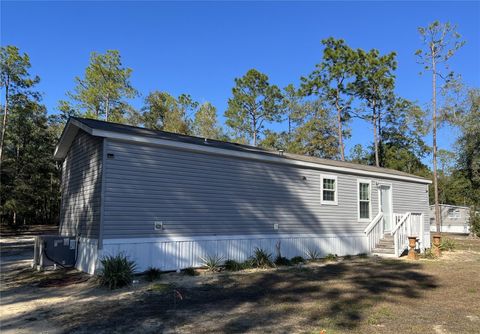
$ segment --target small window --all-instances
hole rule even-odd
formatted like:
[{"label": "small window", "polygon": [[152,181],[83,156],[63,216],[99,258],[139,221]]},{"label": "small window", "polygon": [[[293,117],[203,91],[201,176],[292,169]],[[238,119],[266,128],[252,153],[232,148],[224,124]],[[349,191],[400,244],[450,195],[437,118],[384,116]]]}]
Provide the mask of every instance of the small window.
[{"label": "small window", "polygon": [[460,210],[458,209],[457,209],[452,208],[448,209],[448,217],[452,219],[455,219],[460,218]]},{"label": "small window", "polygon": [[370,221],[371,217],[371,183],[368,181],[358,181],[358,214],[359,220],[364,221]]},{"label": "small window", "polygon": [[337,177],[335,176],[323,175],[321,177],[321,203],[324,204],[337,205]]}]

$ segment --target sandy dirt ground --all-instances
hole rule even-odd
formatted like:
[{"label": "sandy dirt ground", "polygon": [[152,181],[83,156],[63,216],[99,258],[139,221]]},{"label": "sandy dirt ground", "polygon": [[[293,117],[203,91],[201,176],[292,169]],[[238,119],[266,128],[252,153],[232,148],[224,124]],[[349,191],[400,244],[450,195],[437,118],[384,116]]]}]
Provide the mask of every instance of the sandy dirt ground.
[{"label": "sandy dirt ground", "polygon": [[2,333],[233,333],[319,333],[322,329],[328,333],[480,333],[480,240],[470,240],[464,237],[449,236],[456,239],[457,249],[453,252],[446,252],[441,259],[412,261],[353,257],[336,261],[311,263],[301,266],[237,272],[205,273],[194,277],[176,273],[162,274],[160,280],[148,283],[143,276],[138,276],[138,283],[126,288],[112,291],[99,287],[95,278],[73,270],[62,270],[39,272],[30,269],[34,240],[30,237],[1,237],[1,279],[0,320]]}]

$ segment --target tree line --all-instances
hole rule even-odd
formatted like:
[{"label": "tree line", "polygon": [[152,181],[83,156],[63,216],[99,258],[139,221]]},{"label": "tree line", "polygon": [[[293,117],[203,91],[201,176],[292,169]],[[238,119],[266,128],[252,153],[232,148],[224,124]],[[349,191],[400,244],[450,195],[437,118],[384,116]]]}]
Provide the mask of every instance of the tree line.
[{"label": "tree line", "polygon": [[[464,44],[452,24],[435,22],[424,28],[418,28],[424,44],[415,54],[423,72],[432,73],[432,105],[426,107],[397,95],[395,91],[397,62],[395,52],[382,54],[377,50],[352,49],[343,39],[329,38],[322,40],[323,54],[310,73],[300,77],[298,85],[290,84],[283,88],[273,84],[267,75],[254,68],[235,80],[225,113],[225,127],[220,124],[216,107],[210,102],[198,103],[187,93],[176,96],[158,89],[145,95],[141,109],[135,109],[129,101],[141,95],[131,83],[132,69],[124,65],[119,51],[109,50],[103,54],[94,52],[82,77],[74,78],[75,87],[58,104],[56,112],[47,113],[46,107],[41,103],[41,95],[34,89],[41,79],[29,73],[31,65],[29,56],[14,46],[5,46],[0,49],[1,83],[3,99],[0,147],[0,198],[2,222],[14,225],[57,222],[60,197],[60,166],[51,156],[65,123],[70,116],[79,116],[213,139],[230,141],[300,154],[391,168],[426,177],[432,177],[434,181],[431,202],[457,204],[480,205],[479,89],[465,87],[459,76],[448,70],[448,61]],[[345,153],[345,142],[352,139],[350,126],[354,117],[363,120],[371,129],[371,145],[366,147],[356,143],[349,154]],[[447,123],[461,130],[455,152],[437,149],[437,128]],[[422,162],[431,152],[433,160],[433,172]],[[274,123],[282,123],[287,128],[282,131],[271,130]],[[434,145],[428,145],[424,139],[431,131]]]}]

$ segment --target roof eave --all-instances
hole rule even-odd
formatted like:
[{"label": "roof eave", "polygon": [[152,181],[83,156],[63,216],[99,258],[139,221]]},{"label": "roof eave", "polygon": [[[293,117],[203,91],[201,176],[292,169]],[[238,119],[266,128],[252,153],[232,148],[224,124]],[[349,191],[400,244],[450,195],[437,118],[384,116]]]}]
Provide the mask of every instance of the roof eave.
[{"label": "roof eave", "polygon": [[254,152],[249,152],[233,151],[221,148],[207,147],[196,144],[186,143],[172,140],[152,138],[148,138],[136,135],[132,135],[104,130],[93,129],[92,135],[124,141],[138,143],[144,143],[192,151],[199,151],[214,154],[230,156],[255,160],[294,165],[319,169],[335,172],[339,172],[390,179],[407,181],[431,185],[432,181],[419,177],[398,175],[382,172],[380,171],[376,172],[346,167],[333,166],[319,163],[302,161],[293,159],[287,159],[281,156],[268,155],[264,155]]},{"label": "roof eave", "polygon": [[77,134],[79,129],[83,130],[93,136],[93,130],[89,127],[74,118],[70,118],[67,122],[61,135],[58,143],[55,148],[54,154],[53,156],[55,160],[63,160],[67,154],[71,145]]},{"label": "roof eave", "polygon": [[341,172],[366,176],[400,180],[426,184],[431,184],[433,181],[421,177],[398,175],[380,171],[369,171],[348,167],[342,167],[329,165],[318,162],[309,162],[292,158],[287,158],[284,156],[266,155],[255,152],[234,151],[222,148],[201,145],[166,139],[146,137],[139,135],[134,135],[113,131],[95,129],[74,118],[70,118],[66,125],[55,150],[54,157],[57,160],[63,160],[67,154],[70,147],[79,129],[84,131],[93,136],[108,138],[129,142],[149,144],[169,147],[192,151],[203,152],[220,155],[237,157],[241,158],[307,167],[335,172]]}]

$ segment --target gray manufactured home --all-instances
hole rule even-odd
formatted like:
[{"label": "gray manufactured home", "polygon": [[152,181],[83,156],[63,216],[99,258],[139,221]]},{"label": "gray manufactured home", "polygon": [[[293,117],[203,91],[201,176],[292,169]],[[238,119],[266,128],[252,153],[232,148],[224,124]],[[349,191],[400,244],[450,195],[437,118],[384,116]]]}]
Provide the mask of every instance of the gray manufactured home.
[{"label": "gray manufactured home", "polygon": [[[283,257],[304,256],[308,250],[315,249],[323,255],[330,253],[340,255],[381,252],[397,257],[407,248],[407,236],[417,236],[419,249],[430,247],[428,188],[429,180],[394,170],[290,154],[243,145],[157,131],[89,119],[71,118],[67,123],[55,152],[55,158],[62,161],[62,195],[60,235],[77,237],[77,268],[90,273],[98,269],[99,259],[106,254],[124,253],[135,261],[140,271],[152,266],[165,270],[201,266],[201,258],[210,255],[241,261],[249,257],[257,246],[275,254],[278,244]],[[382,243],[392,246],[379,248]]]},{"label": "gray manufactured home", "polygon": [[[470,232],[470,225],[469,221],[470,213],[470,208],[465,206],[459,206],[443,204],[440,204],[440,232],[450,233],[467,234]],[[436,232],[435,211],[435,207],[433,204],[430,208],[430,227],[432,232]]]}]

